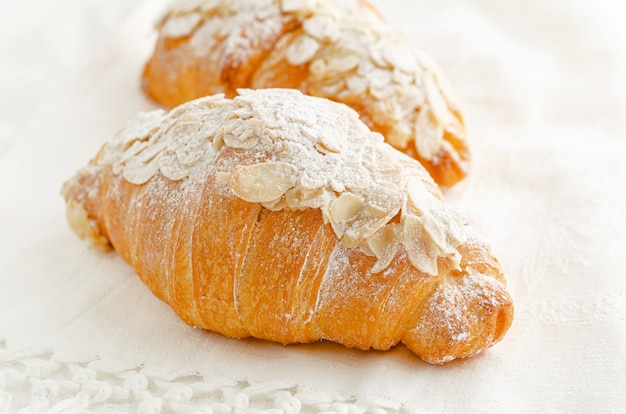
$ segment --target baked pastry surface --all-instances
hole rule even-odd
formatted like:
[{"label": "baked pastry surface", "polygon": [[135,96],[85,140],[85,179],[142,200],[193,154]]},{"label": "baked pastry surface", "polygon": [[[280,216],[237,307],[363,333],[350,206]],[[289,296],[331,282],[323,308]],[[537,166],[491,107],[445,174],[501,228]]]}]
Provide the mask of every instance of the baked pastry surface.
[{"label": "baked pastry surface", "polygon": [[286,89],[242,90],[233,100],[220,94],[191,101],[166,112],[162,110],[139,114],[98,152],[97,156],[63,186],[69,224],[78,236],[99,247],[112,247],[133,267],[144,283],[188,324],[238,338],[251,336],[287,344],[328,340],[359,349],[385,350],[401,342],[427,362],[438,364],[477,354],[502,339],[513,319],[513,305],[500,266],[474,225],[444,203],[439,188],[420,163],[387,145],[380,134],[372,132],[348,106]]},{"label": "baked pastry surface", "polygon": [[323,97],[349,105],[359,113],[362,119],[370,128],[383,134],[389,144],[419,160],[440,185],[451,186],[467,175],[471,156],[466,140],[465,128],[457,98],[436,64],[416,47],[409,36],[387,24],[372,4],[361,0],[237,0],[179,0],[173,2],[159,24],[159,36],[152,55],[146,64],[143,74],[143,89],[150,98],[170,108],[189,100],[217,93],[232,97],[238,88],[294,88],[310,95]]}]

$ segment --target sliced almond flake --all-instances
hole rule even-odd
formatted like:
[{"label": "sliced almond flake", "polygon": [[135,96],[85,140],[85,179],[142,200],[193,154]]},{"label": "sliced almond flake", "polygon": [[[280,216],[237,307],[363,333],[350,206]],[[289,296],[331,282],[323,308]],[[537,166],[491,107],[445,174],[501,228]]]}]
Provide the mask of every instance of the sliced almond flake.
[{"label": "sliced almond flake", "polygon": [[380,229],[371,237],[367,241],[367,245],[372,252],[378,259],[374,266],[371,269],[372,273],[377,273],[387,268],[398,252],[400,248],[399,236],[400,229],[398,223],[389,223]]},{"label": "sliced almond flake", "polygon": [[[142,163],[146,164],[151,162],[154,158],[166,148],[167,148],[167,141],[158,139],[151,139],[149,143],[142,143],[142,150],[132,155],[135,157]],[[128,154],[133,154],[130,150]]]},{"label": "sliced almond flake", "polygon": [[125,165],[123,168],[123,177],[129,182],[135,184],[144,184],[153,176],[158,172],[159,168],[158,164],[156,162],[152,162],[147,164],[142,163],[135,158],[131,158]]},{"label": "sliced almond flake", "polygon": [[370,88],[377,89],[385,89],[389,87],[392,81],[392,72],[386,69],[377,68],[372,70],[368,76],[368,78],[370,81]]},{"label": "sliced almond flake", "polygon": [[375,255],[367,244],[363,244],[357,247],[360,252],[367,256],[372,257],[376,257],[376,255]]},{"label": "sliced almond flake", "polygon": [[442,97],[449,107],[455,108],[459,108],[459,99],[452,85],[449,80],[444,76],[440,70],[432,71],[429,72],[433,78],[433,79],[436,84],[438,89],[441,93]]},{"label": "sliced almond flake", "polygon": [[410,51],[416,58],[422,72],[427,73],[438,73],[439,71],[438,66],[432,58],[421,50],[416,48],[411,48]]},{"label": "sliced almond flake", "polygon": [[166,37],[174,39],[181,38],[190,35],[200,22],[202,18],[201,13],[189,13],[191,14],[175,15],[170,16],[166,21],[162,29],[162,32]]},{"label": "sliced almond flake", "polygon": [[[164,143],[168,150],[176,155],[177,161],[181,166],[191,166],[201,158],[210,147],[208,144],[211,140],[207,136],[203,136],[200,132],[203,128],[203,123],[201,117],[188,113],[180,116],[179,121],[171,125],[169,129],[161,134],[160,139],[161,145],[157,145],[153,146],[152,154],[146,154],[153,156],[155,152],[160,152]],[[168,178],[173,179],[172,177],[166,174]],[[149,158],[143,161],[148,162]]]},{"label": "sliced almond flake", "polygon": [[346,78],[346,84],[350,93],[357,95],[363,94],[367,89],[369,85],[369,81],[366,77],[357,75],[351,75]]},{"label": "sliced almond flake", "polygon": [[452,249],[448,249],[446,238],[446,232],[442,225],[442,222],[433,218],[432,211],[430,214],[426,214],[420,217],[422,224],[423,230],[429,237],[437,248],[436,256],[446,256],[450,253]]},{"label": "sliced almond flake", "polygon": [[193,165],[207,154],[210,159],[214,153],[212,146],[207,145],[208,140],[204,137],[196,132],[194,135],[190,134],[188,140],[182,143],[175,148],[173,150],[176,155],[178,162],[184,167]]},{"label": "sliced almond flake", "polygon": [[382,58],[392,67],[398,69],[408,74],[414,73],[418,69],[418,65],[413,55],[409,53],[409,49],[404,44],[387,42],[382,49]]},{"label": "sliced almond flake", "polygon": [[224,138],[223,134],[218,131],[220,130],[216,130],[216,132],[212,140],[212,145],[213,149],[215,152],[219,152],[222,148],[224,145]]},{"label": "sliced almond flake", "polygon": [[275,199],[266,201],[261,203],[263,207],[271,211],[279,211],[283,210],[287,208],[287,205],[283,194]]},{"label": "sliced almond flake", "polygon": [[418,114],[414,128],[414,133],[415,137],[414,144],[419,155],[425,159],[432,160],[437,152],[440,150],[443,140],[443,128],[440,124],[436,123],[429,107],[425,105]]},{"label": "sliced almond flake", "polygon": [[342,224],[347,223],[354,219],[359,212],[361,212],[364,206],[364,201],[362,197],[352,193],[343,193],[330,205],[330,212],[332,221],[338,224]]},{"label": "sliced almond flake", "polygon": [[377,69],[377,65],[376,67],[369,59],[364,59],[360,64],[357,70],[357,74],[366,78],[369,80],[370,76],[374,69]]},{"label": "sliced almond flake", "polygon": [[393,114],[393,113],[396,108],[392,97],[394,90],[392,83],[392,72],[382,69],[375,69],[370,78],[369,93],[378,100],[371,106],[379,109],[380,113],[383,117],[388,117]]},{"label": "sliced almond flake", "polygon": [[265,121],[258,119],[250,119],[243,122],[238,116],[230,119],[224,124],[220,134],[225,144],[232,148],[249,149],[254,147],[259,143],[265,128]]},{"label": "sliced almond flake", "polygon": [[433,247],[431,241],[423,231],[422,222],[418,216],[406,215],[402,221],[402,243],[407,253],[409,260],[413,266],[422,272],[435,277],[438,273],[437,261],[438,256],[436,251],[433,251]]},{"label": "sliced almond flake", "polygon": [[411,220],[417,220],[422,229],[422,232],[430,238],[431,253],[438,257],[444,257],[450,259],[454,266],[459,266],[460,255],[455,247],[465,242],[465,234],[462,227],[465,225],[460,222],[460,218],[455,214],[449,211],[443,212],[443,208],[440,201],[430,197],[422,183],[415,179],[409,179],[406,186],[407,196],[407,204],[404,208],[405,215]]},{"label": "sliced almond flake", "polygon": [[321,96],[328,96],[330,97],[338,95],[341,91],[345,89],[345,81],[341,78],[334,82],[321,85],[317,89],[317,94]]},{"label": "sliced almond flake", "polygon": [[418,216],[422,216],[427,213],[428,206],[426,205],[425,201],[432,198],[425,186],[421,182],[419,179],[409,178],[407,182],[405,189],[407,197],[406,201],[408,206],[404,207],[409,214],[414,214]]},{"label": "sliced almond flake", "polygon": [[424,79],[424,83],[426,94],[426,98],[434,116],[438,124],[443,125],[449,124],[452,116],[444,99],[439,89],[431,76],[426,76]]},{"label": "sliced almond flake", "polygon": [[402,205],[402,199],[397,190],[383,185],[376,185],[372,191],[368,195],[366,199],[367,203],[366,211],[373,216],[378,218],[390,216],[393,217],[400,209]]},{"label": "sliced almond flake", "polygon": [[309,205],[313,205],[313,200],[323,199],[324,194],[324,190],[322,188],[312,189],[313,190],[307,189],[302,188],[298,190],[300,194],[302,202],[306,204],[308,200],[309,201],[310,201]]},{"label": "sliced almond flake", "polygon": [[327,204],[331,204],[327,201],[331,198],[324,190],[320,188],[315,190],[304,190],[300,188],[294,188],[287,191],[284,196],[286,205],[286,207],[295,210],[301,210],[309,208],[318,208]]},{"label": "sliced almond flake", "polygon": [[285,192],[283,197],[286,208],[294,210],[302,209],[301,206],[303,202],[301,192],[296,188],[291,188]]},{"label": "sliced almond flake", "polygon": [[296,169],[293,165],[282,162],[265,162],[267,163],[254,164],[246,166],[238,166],[231,176],[231,186],[236,195],[246,201],[253,202],[270,202],[279,199],[288,189],[293,188],[297,181]]},{"label": "sliced almond flake", "polygon": [[[132,142],[132,144],[126,148],[126,149],[120,160],[123,163],[133,158],[136,158],[138,154],[145,150],[148,144],[147,140],[139,140]],[[103,157],[98,161],[104,165],[110,161]]]},{"label": "sliced almond flake", "polygon": [[397,68],[392,71],[392,81],[398,85],[396,86],[400,88],[415,87],[414,82],[415,78],[415,74],[412,72],[409,73],[405,71],[399,70]]},{"label": "sliced almond flake", "polygon": [[344,244],[349,247],[357,247],[363,244],[366,244],[368,239],[388,222],[388,219],[384,217],[382,218],[374,217],[366,213],[365,215],[363,211],[358,213],[356,217],[349,223],[345,227],[344,233],[341,239]]},{"label": "sliced almond flake", "polygon": [[207,152],[208,151],[213,154],[212,147],[202,147],[189,145],[182,148],[179,148],[176,152],[176,156],[179,163],[184,167],[192,166],[198,161],[204,157]]},{"label": "sliced almond flake", "polygon": [[374,204],[369,204],[368,202],[365,207],[365,212],[370,215],[374,217],[379,218],[387,216],[388,212],[388,211],[381,207]]},{"label": "sliced almond flake", "polygon": [[[422,108],[426,102],[426,96],[423,90],[414,84],[413,83],[406,85],[395,84],[395,86],[398,105],[393,109],[402,111],[404,119],[410,120],[411,118],[408,114],[414,113],[416,107]],[[412,123],[408,122],[401,122],[401,127],[410,129]],[[408,132],[407,135],[412,135],[412,132]],[[397,92],[402,88],[402,92]]]},{"label": "sliced almond flake", "polygon": [[189,170],[185,168],[181,168],[181,166],[175,154],[171,152],[163,152],[151,163],[157,164],[159,169],[163,175],[171,180],[176,181],[186,178],[189,174]]},{"label": "sliced almond flake", "polygon": [[326,58],[326,70],[336,75],[342,74],[350,71],[356,68],[359,64],[361,60],[360,57],[354,54],[345,54],[343,55],[337,55],[331,56]]},{"label": "sliced almond flake", "polygon": [[376,66],[380,68],[384,68],[388,67],[389,63],[384,57],[384,50],[386,46],[384,40],[379,40],[371,43],[368,47],[369,53],[369,57]]},{"label": "sliced almond flake", "polygon": [[309,73],[313,76],[319,78],[324,78],[328,72],[325,60],[320,58],[321,59],[316,59],[311,62],[309,66]]},{"label": "sliced almond flake", "polygon": [[337,40],[341,34],[338,26],[336,20],[329,16],[319,15],[314,15],[306,20],[305,20],[302,27],[307,34],[321,42],[333,42]]},{"label": "sliced almond flake", "polygon": [[281,0],[281,10],[286,13],[291,12],[306,12],[312,9],[315,3],[315,0]]},{"label": "sliced almond flake", "polygon": [[413,137],[413,135],[404,134],[396,129],[392,129],[385,137],[387,142],[391,145],[397,148],[406,148],[410,141]]},{"label": "sliced almond flake", "polygon": [[285,56],[288,63],[294,66],[304,65],[313,59],[319,48],[320,44],[313,38],[307,35],[301,35],[296,38],[287,48],[285,52]]}]

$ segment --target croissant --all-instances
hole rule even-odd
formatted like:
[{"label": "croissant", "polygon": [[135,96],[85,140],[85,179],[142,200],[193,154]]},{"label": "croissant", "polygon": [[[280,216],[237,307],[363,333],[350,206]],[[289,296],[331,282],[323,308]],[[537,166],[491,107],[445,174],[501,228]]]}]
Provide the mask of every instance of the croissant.
[{"label": "croissant", "polygon": [[419,160],[441,186],[452,186],[467,175],[471,158],[459,105],[451,87],[438,68],[428,57],[414,46],[410,36],[386,24],[378,11],[370,3],[360,0],[242,0],[238,1],[220,0],[173,1],[158,27],[159,35],[152,54],[145,65],[142,77],[142,86],[147,96],[169,108],[189,100],[216,93],[234,96],[238,88],[296,88],[309,95],[323,97],[349,105],[359,113],[363,121],[373,130],[381,133],[392,146]]},{"label": "croissant", "polygon": [[327,340],[363,350],[386,350],[401,342],[427,362],[437,364],[477,354],[501,339],[513,320],[513,305],[500,266],[474,225],[443,202],[441,192],[426,170],[415,160],[387,145],[380,134],[371,131],[353,110],[344,105],[287,89],[241,90],[233,100],[220,94],[192,100],[169,111],[159,110],[139,114],[97,153],[96,157],[63,185],[69,225],[78,236],[103,249],[111,246],[133,267],[144,283],[190,325],[237,338],[252,337],[288,344]]}]

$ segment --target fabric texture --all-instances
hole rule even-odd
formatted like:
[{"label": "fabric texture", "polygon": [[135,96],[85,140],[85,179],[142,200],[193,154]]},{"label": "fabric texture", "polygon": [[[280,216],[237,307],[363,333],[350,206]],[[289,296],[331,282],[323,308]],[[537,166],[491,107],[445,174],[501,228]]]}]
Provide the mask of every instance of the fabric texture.
[{"label": "fabric texture", "polygon": [[115,254],[93,250],[70,233],[60,186],[93,156],[101,145],[136,112],[156,108],[140,93],[140,72],[155,39],[154,23],[165,1],[143,2],[99,54],[55,98],[42,104],[14,138],[5,139],[0,165],[0,412],[113,412],[251,412],[511,412],[623,412],[626,402],[626,279],[622,268],[626,255],[626,162],[626,43],[626,30],[619,17],[626,15],[626,5],[619,1],[459,1],[376,2],[389,22],[407,30],[439,64],[457,91],[463,106],[474,157],[469,177],[457,186],[444,192],[447,201],[477,222],[503,266],[516,307],[516,318],[505,340],[479,356],[441,366],[426,365],[401,345],[387,352],[362,352],[327,343],[286,346],[255,340],[234,340],[186,326],[140,282],[134,271]]}]

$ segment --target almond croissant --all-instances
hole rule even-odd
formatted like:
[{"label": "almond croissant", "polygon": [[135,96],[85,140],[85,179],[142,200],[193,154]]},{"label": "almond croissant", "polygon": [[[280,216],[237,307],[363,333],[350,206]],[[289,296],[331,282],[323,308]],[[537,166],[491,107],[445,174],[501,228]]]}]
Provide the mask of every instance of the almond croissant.
[{"label": "almond croissant", "polygon": [[238,338],[251,336],[286,344],[330,340],[353,348],[385,350],[401,342],[426,361],[437,364],[477,354],[501,339],[513,320],[513,305],[498,263],[472,224],[444,203],[439,188],[419,163],[385,143],[381,135],[370,131],[354,111],[344,105],[286,89],[243,90],[232,100],[220,94],[188,102],[167,113],[161,110],[140,114],[104,146],[92,162],[63,186],[69,224],[80,237],[100,247],[112,246],[136,271],[146,285],[188,324]]},{"label": "almond croissant", "polygon": [[414,46],[409,36],[387,25],[372,5],[362,0],[176,0],[160,22],[158,40],[143,73],[143,89],[150,98],[170,108],[189,100],[218,92],[232,98],[237,88],[296,88],[309,95],[323,97],[352,106],[372,130],[380,132],[390,144],[419,160],[439,184],[449,186],[461,180],[468,172],[470,155],[465,137],[465,128],[454,93],[434,63]]}]

